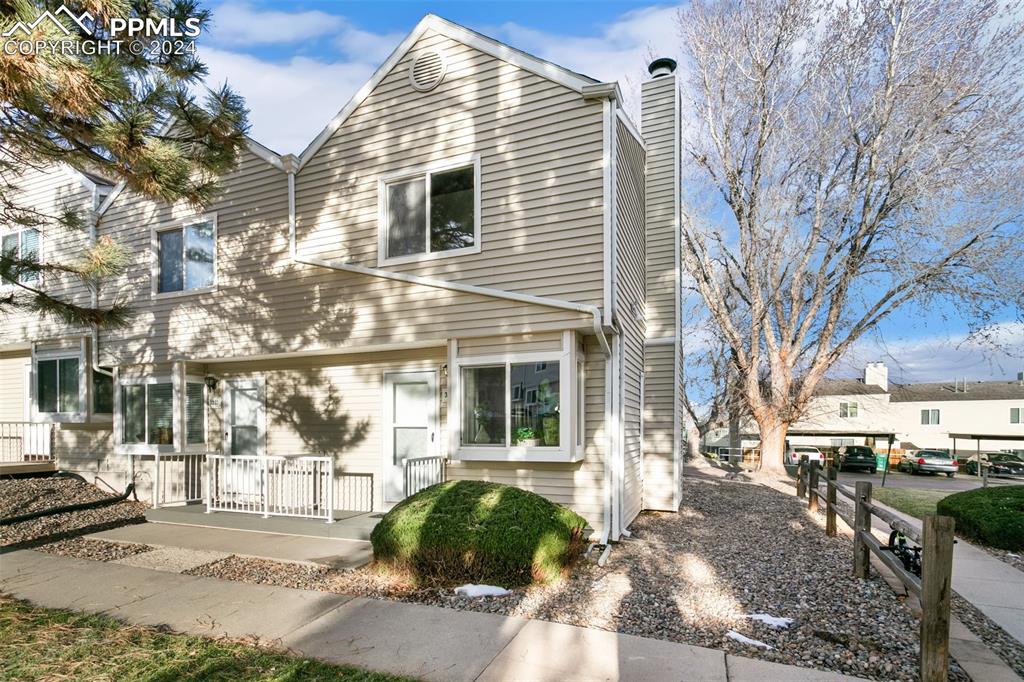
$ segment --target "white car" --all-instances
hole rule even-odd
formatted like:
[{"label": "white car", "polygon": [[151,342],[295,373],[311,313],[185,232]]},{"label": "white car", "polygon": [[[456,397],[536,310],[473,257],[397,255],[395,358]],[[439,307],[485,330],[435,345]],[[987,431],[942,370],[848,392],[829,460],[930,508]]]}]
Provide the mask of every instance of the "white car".
[{"label": "white car", "polygon": [[807,456],[809,462],[818,461],[820,467],[824,469],[826,462],[825,456],[818,448],[811,446],[793,446],[793,451],[794,463],[798,463],[803,456]]}]

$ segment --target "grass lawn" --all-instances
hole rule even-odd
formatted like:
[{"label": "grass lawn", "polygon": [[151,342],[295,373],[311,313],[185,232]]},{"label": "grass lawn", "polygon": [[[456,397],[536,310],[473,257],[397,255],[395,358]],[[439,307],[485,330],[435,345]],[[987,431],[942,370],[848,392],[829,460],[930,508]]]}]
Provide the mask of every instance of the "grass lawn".
[{"label": "grass lawn", "polygon": [[872,492],[872,497],[882,503],[888,505],[905,513],[920,519],[927,514],[935,514],[938,501],[953,493],[951,491],[920,489],[905,489],[873,487]]},{"label": "grass lawn", "polygon": [[404,679],[350,667],[336,666],[234,642],[212,640],[201,637],[166,633],[154,629],[127,625],[107,617],[34,607],[0,596],[0,680],[142,680],[168,682],[179,680],[227,681],[260,680],[290,682],[321,680],[343,680],[347,682],[391,682]]}]

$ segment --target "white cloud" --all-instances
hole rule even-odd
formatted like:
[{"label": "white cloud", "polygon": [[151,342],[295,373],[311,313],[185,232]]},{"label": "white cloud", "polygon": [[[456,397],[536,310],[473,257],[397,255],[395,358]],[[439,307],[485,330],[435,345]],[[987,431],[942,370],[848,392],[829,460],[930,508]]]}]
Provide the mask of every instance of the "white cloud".
[{"label": "white cloud", "polygon": [[680,46],[677,24],[678,6],[654,6],[630,11],[604,27],[600,34],[592,37],[573,36],[537,30],[514,23],[508,23],[484,32],[500,39],[515,47],[562,66],[606,82],[619,81],[626,100],[626,108],[635,120],[639,122],[639,85],[647,76],[646,68],[653,57],[671,57],[679,60]]},{"label": "white cloud", "polygon": [[891,380],[902,383],[911,382],[950,381],[963,378],[970,380],[993,380],[1016,377],[1017,372],[1024,370],[1024,322],[1004,322],[989,327],[985,337],[962,334],[940,334],[914,339],[900,339],[886,342],[880,339],[867,339],[858,344],[839,364],[833,373],[838,376],[858,376],[866,362],[883,361],[889,366]]},{"label": "white cloud", "polygon": [[281,44],[290,44],[321,37],[341,30],[348,24],[343,17],[316,10],[293,12],[257,9],[246,2],[229,2],[217,6],[213,11],[212,29],[208,38],[214,45],[233,46],[243,46]]},{"label": "white cloud", "polygon": [[283,63],[274,63],[243,54],[206,47],[200,49],[200,55],[210,69],[210,85],[226,82],[244,97],[250,110],[251,137],[279,153],[300,153],[372,74],[377,65],[366,62],[325,62],[305,57],[295,57]]}]

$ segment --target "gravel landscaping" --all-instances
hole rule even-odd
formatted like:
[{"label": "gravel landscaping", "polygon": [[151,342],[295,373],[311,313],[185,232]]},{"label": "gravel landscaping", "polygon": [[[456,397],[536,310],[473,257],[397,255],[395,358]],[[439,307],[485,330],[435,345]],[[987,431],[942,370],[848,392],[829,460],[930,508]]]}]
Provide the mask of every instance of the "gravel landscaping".
[{"label": "gravel landscaping", "polygon": [[1018,675],[1024,678],[1024,646],[986,616],[971,603],[954,593],[952,597],[952,612],[965,626],[981,639],[983,643],[1003,660]]},{"label": "gravel landscaping", "polygon": [[144,544],[113,542],[83,537],[75,537],[43,545],[37,548],[41,552],[57,555],[97,561],[115,561],[140,554],[152,551],[153,547]]},{"label": "gravel landscaping", "polygon": [[[28,543],[50,538],[57,540],[96,530],[144,521],[145,503],[130,500],[97,508],[63,513],[0,527],[0,546]],[[96,501],[111,497],[113,493],[108,492],[74,478],[48,477],[46,478],[0,479],[0,517],[8,517],[68,505]]]},{"label": "gravel landscaping", "polygon": [[1024,555],[1020,552],[1012,552],[975,543],[975,546],[987,552],[995,557],[1019,570],[1024,571]]},{"label": "gravel landscaping", "polygon": [[[633,537],[615,546],[605,567],[583,560],[564,583],[516,590],[507,597],[473,599],[455,596],[450,589],[416,589],[371,566],[351,572],[234,557],[186,571],[190,574],[423,603],[445,607],[531,617],[722,649],[735,654],[883,680],[917,679],[917,620],[879,577],[861,582],[848,574],[852,547],[846,537],[828,538],[795,497],[763,486],[721,481],[686,481],[681,514],[644,513],[632,525]],[[794,619],[793,627],[778,630],[748,617],[754,613]],[[764,649],[730,639],[730,630],[772,647]],[[968,679],[954,664],[950,679]]]}]

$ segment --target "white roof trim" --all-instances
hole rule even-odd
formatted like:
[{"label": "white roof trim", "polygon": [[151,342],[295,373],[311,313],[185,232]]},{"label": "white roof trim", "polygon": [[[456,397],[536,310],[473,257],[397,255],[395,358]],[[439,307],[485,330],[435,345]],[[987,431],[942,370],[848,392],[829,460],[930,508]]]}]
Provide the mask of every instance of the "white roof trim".
[{"label": "white roof trim", "polygon": [[407,53],[419,38],[429,29],[485,53],[581,93],[584,87],[593,85],[593,81],[564,68],[516,50],[496,40],[484,36],[432,14],[427,14],[347,103],[300,155],[298,170],[302,169],[345,121]]},{"label": "white roof trim", "polygon": [[628,132],[634,137],[637,142],[646,153],[647,149],[647,145],[632,121],[622,108],[617,108],[616,112],[618,118],[625,126]]}]

